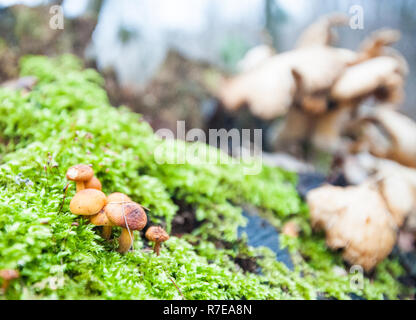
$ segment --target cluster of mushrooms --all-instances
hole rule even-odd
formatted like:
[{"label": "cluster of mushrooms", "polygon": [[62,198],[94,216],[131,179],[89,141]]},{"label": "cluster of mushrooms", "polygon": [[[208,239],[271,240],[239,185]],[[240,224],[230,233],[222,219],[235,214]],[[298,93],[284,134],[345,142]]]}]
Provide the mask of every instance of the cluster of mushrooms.
[{"label": "cluster of mushrooms", "polygon": [[[131,200],[129,196],[119,192],[114,192],[107,196],[102,191],[102,186],[99,180],[94,175],[94,171],[90,166],[83,164],[77,164],[68,169],[66,175],[67,179],[76,183],[76,193],[70,202],[70,210],[73,214],[85,216],[92,224],[102,227],[102,235],[106,240],[110,239],[113,227],[121,227],[122,231],[119,240],[119,246],[118,250],[121,254],[127,252],[132,246],[134,238],[133,231],[138,230],[143,230],[147,224],[147,216],[145,211],[141,205]],[[150,241],[155,242],[154,251],[158,256],[161,243],[169,239],[169,236],[164,229],[159,226],[150,226],[145,233],[145,237]]]},{"label": "cluster of mushrooms", "polygon": [[400,34],[397,30],[385,29],[376,31],[366,38],[357,51],[331,46],[336,36],[332,27],[348,23],[348,16],[341,14],[331,14],[321,18],[313,24],[300,36],[295,49],[279,54],[264,45],[251,49],[240,63],[241,72],[236,75],[225,79],[218,89],[216,95],[227,110],[234,111],[247,106],[252,114],[264,120],[272,120],[284,116],[284,120],[280,123],[276,139],[276,148],[281,149],[305,141],[310,141],[320,148],[333,151],[341,146],[340,140],[349,123],[357,116],[357,109],[370,98],[375,105],[388,105],[393,111],[404,98],[404,79],[408,71],[407,62],[401,54],[390,46],[400,38]]},{"label": "cluster of mushrooms", "polygon": [[[293,147],[308,144],[342,159],[340,169],[348,181],[346,187],[324,185],[309,192],[307,199],[310,209],[312,227],[325,230],[328,247],[335,249],[342,249],[345,260],[352,264],[359,264],[367,271],[371,270],[391,252],[397,240],[399,230],[407,229],[416,234],[416,122],[396,110],[404,97],[404,82],[409,69],[406,60],[400,53],[391,47],[400,37],[399,31],[388,29],[378,30],[365,39],[357,51],[332,46],[336,35],[332,27],[348,24],[349,16],[335,13],[323,17],[306,29],[299,39],[294,50],[278,53],[264,45],[251,49],[240,63],[240,71],[238,75],[226,78],[216,94],[226,109],[234,111],[246,106],[255,116],[265,120],[271,120],[283,117],[279,124],[276,136],[276,150],[292,151]],[[288,228],[290,234],[297,234],[292,229]]]}]

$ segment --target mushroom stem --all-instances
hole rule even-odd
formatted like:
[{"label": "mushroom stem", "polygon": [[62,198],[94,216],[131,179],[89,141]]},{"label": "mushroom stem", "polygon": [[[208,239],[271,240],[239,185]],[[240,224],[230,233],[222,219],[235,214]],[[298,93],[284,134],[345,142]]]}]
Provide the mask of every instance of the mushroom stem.
[{"label": "mushroom stem", "polygon": [[102,237],[107,240],[109,240],[111,236],[112,231],[112,227],[110,226],[103,226],[102,233]]},{"label": "mushroom stem", "polygon": [[78,192],[85,189],[85,185],[83,181],[77,181],[76,184],[76,192]]},{"label": "mushroom stem", "polygon": [[154,254],[155,252],[158,257],[160,253],[160,248],[161,242],[155,242],[154,249]]},{"label": "mushroom stem", "polygon": [[131,247],[133,242],[134,237],[133,232],[131,229],[130,232],[126,228],[122,228],[122,232],[119,239],[119,245],[118,252],[123,253],[127,252]]},{"label": "mushroom stem", "polygon": [[10,281],[11,280],[5,279],[4,278],[2,286],[1,289],[2,287],[2,292],[5,294],[9,285]]}]

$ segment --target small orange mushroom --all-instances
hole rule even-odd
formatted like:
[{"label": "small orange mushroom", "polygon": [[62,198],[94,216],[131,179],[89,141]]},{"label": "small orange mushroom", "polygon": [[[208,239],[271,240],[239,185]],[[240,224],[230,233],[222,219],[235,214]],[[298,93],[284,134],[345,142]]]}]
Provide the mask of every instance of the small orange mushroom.
[{"label": "small orange mushroom", "polygon": [[94,173],[93,169],[89,166],[84,164],[79,164],[71,167],[67,170],[66,177],[69,180],[76,182],[76,190],[77,192],[81,190],[85,189],[85,182],[89,181],[92,177],[93,177]]},{"label": "small orange mushroom", "polygon": [[154,252],[155,252],[157,256],[159,256],[161,243],[167,241],[169,238],[169,236],[165,230],[159,226],[152,226],[150,227],[149,227],[145,234],[145,237],[150,241],[155,242],[154,248]]},{"label": "small orange mushroom", "polygon": [[5,270],[0,270],[0,278],[4,279],[3,280],[2,289],[3,293],[6,293],[8,286],[9,288],[10,281],[19,278],[19,273],[17,270],[9,269],[3,269]]}]

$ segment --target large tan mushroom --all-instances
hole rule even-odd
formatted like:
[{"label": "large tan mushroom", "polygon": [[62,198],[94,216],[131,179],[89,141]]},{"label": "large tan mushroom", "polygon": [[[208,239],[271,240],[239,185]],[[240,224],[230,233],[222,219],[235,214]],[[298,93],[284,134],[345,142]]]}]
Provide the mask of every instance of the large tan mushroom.
[{"label": "large tan mushroom", "polygon": [[357,151],[369,151],[375,156],[394,160],[406,166],[416,167],[416,124],[413,120],[402,114],[385,106],[380,106],[376,108],[372,108],[368,114],[360,118],[358,125]]},{"label": "large tan mushroom", "polygon": [[389,255],[396,241],[396,225],[393,218],[387,209],[382,197],[376,189],[367,184],[357,186],[351,186],[346,188],[331,186],[323,186],[313,190],[307,195],[307,199],[310,209],[312,225],[317,229],[323,229],[326,233],[326,241],[329,247],[335,249],[343,249],[343,256],[345,260],[352,264],[357,264],[362,266],[366,271],[370,271],[381,261]]},{"label": "large tan mushroom", "polygon": [[401,72],[402,69],[398,60],[392,57],[384,56],[380,56],[349,67],[335,83],[331,89],[331,97],[336,101],[348,101],[361,100],[372,95],[376,96],[381,101],[395,103],[399,103],[404,95],[403,90],[404,75]]},{"label": "large tan mushroom", "polygon": [[416,169],[404,166],[394,161],[375,157],[365,152],[348,156],[344,165],[344,172],[348,180],[357,183],[371,179],[378,182],[379,192],[383,197],[390,211],[398,226],[402,226],[404,220],[405,221],[404,228],[412,232],[416,233]]},{"label": "large tan mushroom", "polygon": [[286,114],[293,103],[297,94],[299,101],[310,102],[310,109],[315,110],[314,106],[318,104],[318,112],[325,111],[322,105],[322,93],[329,90],[332,85],[348,65],[356,59],[356,53],[346,49],[319,46],[315,46],[282,53],[268,59],[255,68],[224,81],[218,92],[218,96],[228,110],[236,110],[244,105],[248,106],[253,114],[263,119],[272,119]]},{"label": "large tan mushroom", "polygon": [[294,94],[296,89],[296,84],[290,69],[284,63],[279,61],[276,56],[264,62],[255,68],[231,78],[225,80],[219,88],[218,96],[224,105],[226,109],[233,111],[238,109],[245,105],[249,107],[251,112],[255,115],[263,119],[271,119],[286,114],[292,103]]},{"label": "large tan mushroom", "polygon": [[401,227],[407,217],[412,211],[415,205],[415,193],[411,185],[402,177],[396,175],[392,175],[383,178],[379,181],[378,185],[378,189],[384,200],[386,204],[388,209],[392,216],[397,226]]},{"label": "large tan mushroom", "polygon": [[416,167],[416,124],[413,120],[406,116],[389,108],[380,108],[375,109],[373,114],[369,119],[370,121],[374,120],[378,125],[382,126],[384,131],[388,134],[391,144],[391,149],[387,151],[385,157],[396,161],[406,166]]}]

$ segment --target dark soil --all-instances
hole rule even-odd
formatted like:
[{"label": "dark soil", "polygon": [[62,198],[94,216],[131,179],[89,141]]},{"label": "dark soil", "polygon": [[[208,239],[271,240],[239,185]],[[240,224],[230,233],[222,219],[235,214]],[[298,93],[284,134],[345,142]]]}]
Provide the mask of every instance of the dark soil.
[{"label": "dark soil", "polygon": [[172,222],[172,229],[171,234],[179,237],[184,234],[191,233],[195,229],[199,227],[202,223],[201,221],[197,221],[195,212],[195,208],[188,204],[182,201],[175,201],[175,203],[179,208],[179,212],[174,218]]}]

